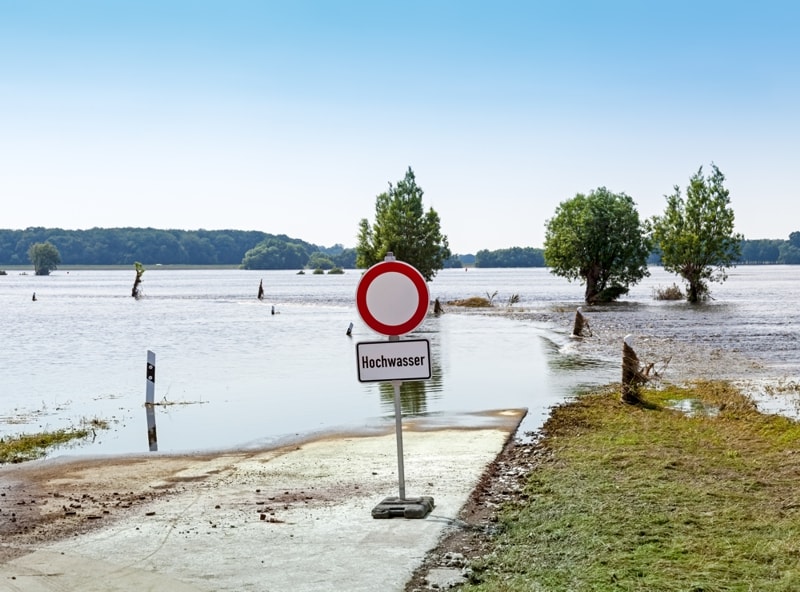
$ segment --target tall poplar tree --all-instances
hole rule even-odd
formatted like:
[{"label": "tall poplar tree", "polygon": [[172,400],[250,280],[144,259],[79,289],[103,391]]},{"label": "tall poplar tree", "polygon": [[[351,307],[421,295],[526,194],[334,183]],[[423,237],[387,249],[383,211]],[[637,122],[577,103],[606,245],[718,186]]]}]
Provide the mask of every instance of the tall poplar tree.
[{"label": "tall poplar tree", "polygon": [[732,267],[741,254],[742,235],[734,233],[734,212],[730,205],[729,191],[723,185],[725,178],[722,172],[712,163],[712,174],[706,178],[701,167],[691,178],[684,198],[681,194],[680,187],[676,185],[674,194],[666,196],[667,206],[663,215],[652,217],[653,237],[661,251],[663,269],[680,275],[687,284],[687,301],[694,303],[707,299],[711,293],[707,282],[724,282],[727,278],[726,268]]},{"label": "tall poplar tree", "polygon": [[447,236],[442,234],[439,216],[433,208],[424,211],[422,199],[423,191],[417,184],[413,170],[409,167],[404,178],[394,186],[390,183],[388,191],[380,194],[376,198],[374,223],[370,224],[366,218],[360,221],[359,227],[356,265],[361,268],[367,268],[383,260],[388,252],[392,252],[396,259],[412,265],[425,277],[426,281],[431,281],[438,270],[442,269],[445,261],[451,256]]}]

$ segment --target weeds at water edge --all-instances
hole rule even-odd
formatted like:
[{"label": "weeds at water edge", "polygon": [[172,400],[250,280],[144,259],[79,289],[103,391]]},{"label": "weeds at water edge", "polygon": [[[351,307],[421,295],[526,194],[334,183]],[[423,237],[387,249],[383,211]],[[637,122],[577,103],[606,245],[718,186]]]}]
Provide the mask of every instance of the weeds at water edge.
[{"label": "weeds at water edge", "polygon": [[70,444],[77,443],[95,436],[97,431],[109,428],[109,422],[98,418],[82,419],[78,427],[60,429],[32,434],[23,434],[0,437],[0,464],[17,463],[43,458],[51,449]]}]

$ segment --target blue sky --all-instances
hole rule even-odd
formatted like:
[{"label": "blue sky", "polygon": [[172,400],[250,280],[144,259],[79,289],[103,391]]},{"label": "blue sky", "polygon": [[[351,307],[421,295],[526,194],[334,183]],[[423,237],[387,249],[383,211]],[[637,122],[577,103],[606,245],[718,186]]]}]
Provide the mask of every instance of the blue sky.
[{"label": "blue sky", "polygon": [[546,222],[561,201],[601,186],[632,196],[643,219],[662,212],[675,184],[684,188],[697,168],[714,163],[725,173],[739,231],[747,238],[785,238],[800,227],[796,172],[800,153],[800,6],[793,2],[651,1],[377,1],[113,0],[0,0],[0,228],[149,226],[158,228],[253,229],[296,237],[317,244],[354,246],[360,218],[374,219],[375,197],[412,168],[455,253],[519,246],[542,247]]}]

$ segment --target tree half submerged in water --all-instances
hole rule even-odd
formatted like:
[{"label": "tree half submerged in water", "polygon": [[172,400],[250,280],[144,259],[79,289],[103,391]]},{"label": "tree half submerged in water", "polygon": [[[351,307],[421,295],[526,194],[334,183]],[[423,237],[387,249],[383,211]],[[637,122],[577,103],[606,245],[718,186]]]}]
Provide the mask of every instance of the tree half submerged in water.
[{"label": "tree half submerged in water", "polygon": [[134,263],[135,269],[136,274],[133,286],[131,295],[137,300],[142,297],[141,285],[142,281],[142,276],[145,271],[144,266],[138,261]]}]

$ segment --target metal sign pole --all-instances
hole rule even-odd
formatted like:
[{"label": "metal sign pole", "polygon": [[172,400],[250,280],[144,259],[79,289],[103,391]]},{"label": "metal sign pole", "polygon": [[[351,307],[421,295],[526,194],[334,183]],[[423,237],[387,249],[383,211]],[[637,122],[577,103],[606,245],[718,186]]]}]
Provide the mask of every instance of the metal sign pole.
[{"label": "metal sign pole", "polygon": [[[403,447],[402,420],[401,393],[400,388],[403,382],[396,380],[392,382],[394,393],[395,418],[397,449],[399,489],[399,496],[400,500],[405,500],[404,458]],[[399,336],[393,336],[388,339],[391,341],[399,341]]]},{"label": "metal sign pole", "polygon": [[393,381],[396,422],[396,435],[397,445],[398,467],[399,489],[399,497],[402,501],[406,499],[405,492],[404,465],[402,426],[402,417],[400,387],[403,382],[397,381]]},{"label": "metal sign pole", "polygon": [[[392,381],[394,396],[395,418],[397,448],[399,491],[399,500],[406,500],[405,491],[404,464],[402,426],[401,387],[403,381]],[[392,251],[388,251],[383,261],[396,261]],[[400,341],[399,336],[389,336],[389,341]]]}]

